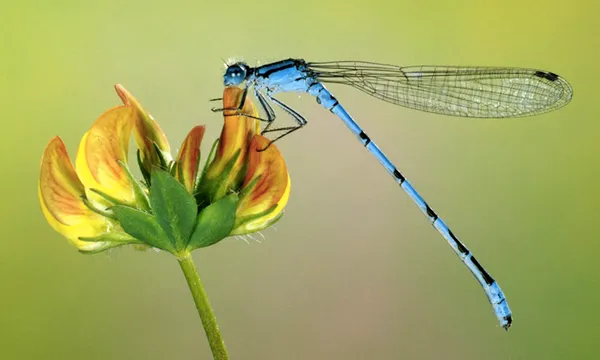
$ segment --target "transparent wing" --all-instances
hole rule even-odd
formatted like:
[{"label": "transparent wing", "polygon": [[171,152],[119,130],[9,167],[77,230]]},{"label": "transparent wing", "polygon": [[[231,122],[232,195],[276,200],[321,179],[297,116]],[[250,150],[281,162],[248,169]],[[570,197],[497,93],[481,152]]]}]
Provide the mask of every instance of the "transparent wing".
[{"label": "transparent wing", "polygon": [[566,80],[553,73],[541,70],[518,68],[483,67],[423,66],[411,66],[405,67],[367,62],[350,61],[338,62],[315,62],[307,64],[310,75],[325,83],[335,83],[349,85],[377,98],[397,105],[428,112],[455,116],[485,118],[499,118],[535,115],[555,110],[567,104],[572,99],[572,88]]}]

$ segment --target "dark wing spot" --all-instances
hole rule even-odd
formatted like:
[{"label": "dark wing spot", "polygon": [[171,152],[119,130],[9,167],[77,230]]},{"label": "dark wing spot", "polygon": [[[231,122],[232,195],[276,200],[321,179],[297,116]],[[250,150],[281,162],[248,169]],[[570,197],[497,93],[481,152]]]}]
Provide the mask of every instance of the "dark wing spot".
[{"label": "dark wing spot", "polygon": [[537,71],[533,74],[536,76],[542,78],[544,78],[550,81],[555,81],[560,77],[556,74],[551,72]]},{"label": "dark wing spot", "polygon": [[560,77],[558,75],[551,72],[549,72],[547,73],[545,78],[549,80],[554,82],[555,81]]}]

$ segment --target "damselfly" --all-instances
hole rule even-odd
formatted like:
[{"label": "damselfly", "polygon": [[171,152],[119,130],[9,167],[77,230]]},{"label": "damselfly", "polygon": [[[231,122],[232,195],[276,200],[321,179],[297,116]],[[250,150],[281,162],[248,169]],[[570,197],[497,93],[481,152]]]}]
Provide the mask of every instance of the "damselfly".
[{"label": "damselfly", "polygon": [[[361,61],[309,62],[299,59],[288,59],[252,68],[245,62],[228,63],[224,78],[224,86],[236,86],[244,84],[244,96],[237,110],[241,109],[248,91],[252,89],[266,115],[263,120],[268,122],[262,133],[278,131],[283,132],[276,140],[306,125],[306,119],[293,109],[273,96],[280,92],[305,92],[315,97],[318,103],[336,115],[346,124],[359,140],[377,159],[400,186],[412,199],[456,253],[482,286],[502,327],[507,330],[512,325],[512,314],[505,297],[498,284],[418,193],[405,177],[352,118],[334,96],[324,87],[324,83],[349,85],[379,99],[398,105],[427,112],[454,116],[484,118],[500,118],[536,115],[561,108],[571,100],[573,90],[567,81],[554,73],[542,70],[521,68],[429,66],[411,66],[405,67]],[[277,115],[271,104],[275,104],[296,120],[297,126],[269,129]],[[226,109],[212,109],[218,111]]]}]

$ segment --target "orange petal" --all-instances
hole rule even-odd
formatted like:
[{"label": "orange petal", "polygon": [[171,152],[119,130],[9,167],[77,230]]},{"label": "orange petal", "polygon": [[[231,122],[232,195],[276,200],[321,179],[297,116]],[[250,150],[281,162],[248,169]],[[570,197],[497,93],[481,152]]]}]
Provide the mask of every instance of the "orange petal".
[{"label": "orange petal", "polygon": [[197,178],[200,158],[200,147],[205,131],[205,126],[196,126],[189,132],[182,145],[177,156],[176,162],[177,166],[176,171],[176,177],[185,187],[190,193],[194,192],[195,183]]},{"label": "orange petal", "polygon": [[133,131],[136,144],[140,150],[142,161],[149,173],[153,165],[160,164],[155,148],[154,142],[161,151],[164,158],[168,161],[172,160],[170,153],[170,146],[166,136],[158,124],[146,110],[145,110],[133,95],[126,90],[122,85],[118,84],[114,87],[122,101],[126,106],[130,106],[136,108],[136,116],[135,125]]},{"label": "orange petal", "polygon": [[[263,229],[279,216],[286,204],[289,198],[291,183],[285,162],[276,145],[272,144],[263,152],[256,151],[265,148],[269,145],[269,140],[261,135],[257,135],[252,140],[250,146],[248,170],[244,182],[236,214],[237,228],[233,230],[232,234],[249,233]],[[245,186],[253,186],[247,190]],[[244,218],[251,219],[244,222]],[[264,216],[258,216],[263,212]]]},{"label": "orange petal", "polygon": [[[226,110],[223,114],[231,116],[224,116],[224,125],[221,133],[217,150],[215,157],[207,169],[206,180],[209,181],[218,177],[236,154],[239,150],[240,153],[227,179],[225,179],[221,187],[222,191],[216,196],[215,200],[225,195],[228,189],[234,189],[239,188],[245,174],[243,173],[244,165],[247,161],[249,143],[254,135],[258,133],[260,125],[256,119],[251,118],[241,115],[232,115],[237,113],[233,110]],[[243,90],[236,87],[225,87],[223,95],[223,108],[237,108],[242,98]],[[258,112],[251,101],[248,96],[240,113],[254,116],[258,116]]]},{"label": "orange petal", "polygon": [[[134,193],[128,178],[118,161],[127,164],[129,143],[131,132],[135,117],[135,109],[128,106],[118,106],[107,111],[102,114],[83,137],[80,143],[76,161],[77,173],[86,189],[95,188],[127,204],[134,204]],[[92,192],[88,192],[89,197],[101,203],[107,203]]]},{"label": "orange petal", "polygon": [[[225,87],[223,94],[223,108],[228,109],[237,109],[242,99],[243,93],[244,91],[238,87],[228,86],[230,87]],[[253,103],[251,102],[249,97],[247,96],[243,106],[239,113],[244,114],[251,115],[258,118],[258,113]],[[226,115],[234,115],[239,112],[234,110],[225,110],[224,113]]]},{"label": "orange petal", "polygon": [[38,196],[42,210],[49,224],[58,232],[70,240],[72,244],[81,250],[91,250],[101,247],[103,243],[84,242],[77,239],[80,237],[96,236],[107,231],[109,224],[107,219],[90,210],[84,203],[81,196],[85,196],[84,186],[79,179],[71,162],[64,143],[58,136],[50,141],[45,150],[42,158],[38,186]]}]

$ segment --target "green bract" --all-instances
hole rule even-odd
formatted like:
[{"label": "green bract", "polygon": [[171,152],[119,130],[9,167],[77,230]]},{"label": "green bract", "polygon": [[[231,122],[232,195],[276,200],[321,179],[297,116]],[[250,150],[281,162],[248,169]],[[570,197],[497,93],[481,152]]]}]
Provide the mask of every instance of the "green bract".
[{"label": "green bract", "polygon": [[[181,183],[166,171],[156,169],[151,172],[150,203],[150,209],[146,211],[121,205],[112,207],[116,217],[126,233],[131,236],[130,241],[135,242],[140,241],[149,245],[175,254],[214,244],[228,236],[233,228],[238,200],[237,194],[232,194],[208,205],[199,211],[194,196],[188,193]],[[118,244],[127,243],[125,239],[118,238]],[[105,237],[104,241],[112,241]]]}]

